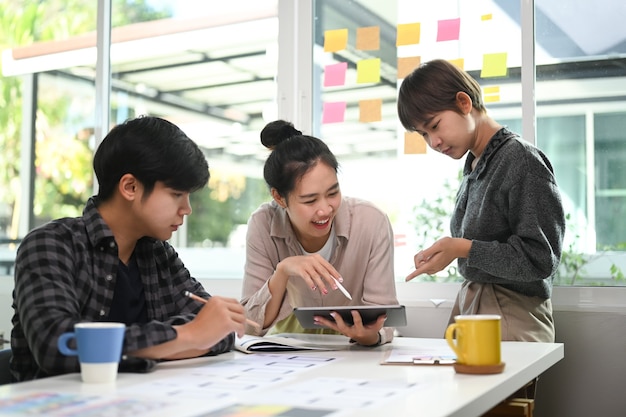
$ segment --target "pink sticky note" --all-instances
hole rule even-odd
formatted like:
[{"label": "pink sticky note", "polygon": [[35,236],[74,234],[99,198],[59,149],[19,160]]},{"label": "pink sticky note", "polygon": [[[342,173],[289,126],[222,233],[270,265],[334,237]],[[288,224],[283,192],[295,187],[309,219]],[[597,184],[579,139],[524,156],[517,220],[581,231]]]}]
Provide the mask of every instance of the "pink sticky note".
[{"label": "pink sticky note", "polygon": [[460,31],[460,17],[455,19],[439,20],[438,25],[437,42],[453,40],[458,40]]},{"label": "pink sticky note", "polygon": [[324,87],[333,86],[341,86],[345,84],[345,80],[347,68],[347,62],[341,62],[341,63],[326,65],[324,72]]},{"label": "pink sticky note", "polygon": [[323,104],[323,109],[322,124],[339,123],[344,121],[346,106],[346,102],[329,102]]}]

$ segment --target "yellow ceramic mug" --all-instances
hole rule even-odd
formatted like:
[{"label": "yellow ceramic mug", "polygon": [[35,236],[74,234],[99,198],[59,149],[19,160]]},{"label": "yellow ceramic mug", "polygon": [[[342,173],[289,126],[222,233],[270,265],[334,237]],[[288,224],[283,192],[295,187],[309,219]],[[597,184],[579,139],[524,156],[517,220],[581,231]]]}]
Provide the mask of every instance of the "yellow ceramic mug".
[{"label": "yellow ceramic mug", "polygon": [[448,344],[455,353],[457,357],[457,363],[470,366],[480,366],[499,365],[501,362],[501,317],[498,315],[482,315],[459,315],[455,316],[455,323],[450,324],[447,329],[445,335]]}]

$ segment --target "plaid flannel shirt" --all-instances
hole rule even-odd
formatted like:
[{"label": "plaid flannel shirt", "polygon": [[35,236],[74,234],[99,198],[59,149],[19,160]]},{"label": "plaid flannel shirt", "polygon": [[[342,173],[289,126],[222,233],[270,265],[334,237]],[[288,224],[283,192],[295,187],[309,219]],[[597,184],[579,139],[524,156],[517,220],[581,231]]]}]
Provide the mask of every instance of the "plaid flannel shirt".
[{"label": "plaid flannel shirt", "polygon": [[[107,318],[113,297],[119,260],[117,246],[111,231],[98,212],[96,198],[92,197],[87,203],[82,217],[55,220],[32,231],[24,238],[17,252],[15,267],[15,279],[11,341],[13,357],[10,367],[14,379],[20,381],[59,374],[79,371],[78,357],[62,355],[57,348],[57,339],[64,332],[73,331],[74,324],[83,321],[103,321]],[[200,283],[192,278],[172,246],[165,242],[149,238],[143,238],[137,242],[135,253],[145,292],[148,323],[127,326],[125,335],[123,351],[127,352],[160,344],[175,339],[177,334],[173,326],[191,321],[202,306],[184,295],[184,291],[191,291],[205,298],[209,296]],[[232,350],[235,334],[230,334],[211,349],[211,355]]]}]

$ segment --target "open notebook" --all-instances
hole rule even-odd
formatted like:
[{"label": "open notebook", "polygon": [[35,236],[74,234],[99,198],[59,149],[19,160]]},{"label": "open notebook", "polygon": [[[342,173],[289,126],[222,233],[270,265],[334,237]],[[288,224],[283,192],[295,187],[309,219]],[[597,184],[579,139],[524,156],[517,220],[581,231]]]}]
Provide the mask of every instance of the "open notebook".
[{"label": "open notebook", "polygon": [[350,348],[349,338],[342,335],[308,334],[292,333],[281,333],[276,335],[264,336],[260,336],[244,335],[242,338],[236,337],[235,344],[235,348],[239,351],[246,353],[271,352],[283,352],[307,350],[342,350]]}]

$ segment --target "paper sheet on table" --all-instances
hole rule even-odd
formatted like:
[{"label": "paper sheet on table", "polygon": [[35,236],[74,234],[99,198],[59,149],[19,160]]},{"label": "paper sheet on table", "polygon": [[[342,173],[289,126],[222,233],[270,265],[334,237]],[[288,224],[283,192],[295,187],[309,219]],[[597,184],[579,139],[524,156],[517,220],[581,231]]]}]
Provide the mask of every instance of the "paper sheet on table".
[{"label": "paper sheet on table", "polygon": [[381,363],[383,365],[452,365],[456,362],[456,357],[450,349],[445,348],[431,349],[433,348],[415,349],[409,349],[395,348],[386,352]]}]

